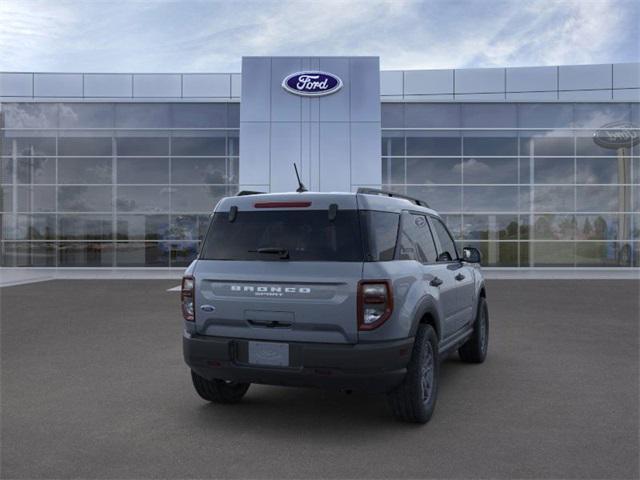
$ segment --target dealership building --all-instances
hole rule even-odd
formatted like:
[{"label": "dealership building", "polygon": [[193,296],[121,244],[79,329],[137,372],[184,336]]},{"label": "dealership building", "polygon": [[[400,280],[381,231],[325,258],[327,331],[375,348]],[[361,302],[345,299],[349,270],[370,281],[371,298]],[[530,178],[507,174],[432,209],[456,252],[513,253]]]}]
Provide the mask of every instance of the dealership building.
[{"label": "dealership building", "polygon": [[[420,198],[441,213],[460,244],[480,248],[486,266],[513,268],[640,267],[640,63],[475,69],[380,71],[378,57],[243,57],[241,73],[137,74],[0,72],[0,165],[1,265],[5,267],[184,267],[195,257],[217,200],[244,190],[278,192],[295,190],[297,183],[292,164],[297,162],[304,184],[315,191],[354,191],[361,187],[380,188]],[[315,79],[315,91],[305,91],[304,77]]]}]

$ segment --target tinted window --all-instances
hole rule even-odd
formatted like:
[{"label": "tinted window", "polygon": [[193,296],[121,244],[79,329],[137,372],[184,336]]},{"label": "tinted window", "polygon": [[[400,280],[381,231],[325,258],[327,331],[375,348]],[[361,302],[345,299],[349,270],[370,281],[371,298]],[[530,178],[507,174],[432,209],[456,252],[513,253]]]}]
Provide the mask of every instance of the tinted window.
[{"label": "tinted window", "polygon": [[[352,210],[339,210],[334,221],[329,221],[328,210],[301,211],[281,210],[256,212],[252,211],[239,211],[234,222],[229,221],[229,212],[214,214],[202,252],[202,258],[210,260],[320,261],[363,261],[361,238],[357,212]],[[269,249],[284,250],[289,254],[289,259],[281,260],[282,253],[259,253],[258,249]]]},{"label": "tinted window", "polygon": [[393,260],[395,249],[398,230],[399,218],[399,214],[390,212],[368,211],[363,211],[361,214],[361,221],[365,239],[367,243],[367,261],[388,261]]},{"label": "tinted window", "polygon": [[422,215],[407,214],[403,216],[402,227],[399,240],[400,249],[398,258],[401,260],[415,260],[424,263],[436,261],[436,251],[426,217]]},{"label": "tinted window", "polygon": [[458,258],[456,249],[455,244],[445,227],[441,221],[437,219],[432,219],[432,223],[434,228],[435,233],[439,239],[440,245],[440,254],[449,254],[449,257],[453,260]]}]

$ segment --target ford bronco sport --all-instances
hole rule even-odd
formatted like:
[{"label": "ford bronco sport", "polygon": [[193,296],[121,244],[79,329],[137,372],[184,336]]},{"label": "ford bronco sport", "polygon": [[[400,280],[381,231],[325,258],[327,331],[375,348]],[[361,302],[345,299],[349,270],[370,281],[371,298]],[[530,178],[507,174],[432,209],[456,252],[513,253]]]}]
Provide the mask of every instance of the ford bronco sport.
[{"label": "ford bronco sport", "polygon": [[488,311],[478,249],[464,247],[461,257],[451,235],[440,216],[421,201],[381,190],[361,189],[356,193],[332,193],[242,194],[222,199],[216,206],[198,258],[188,268],[182,281],[181,301],[184,320],[183,350],[196,392],[208,402],[235,403],[243,397],[251,383],[297,386],[313,386],[386,393],[394,415],[401,420],[424,423],[430,419],[436,402],[439,379],[439,360],[456,349],[464,362],[482,363],[488,351]]}]

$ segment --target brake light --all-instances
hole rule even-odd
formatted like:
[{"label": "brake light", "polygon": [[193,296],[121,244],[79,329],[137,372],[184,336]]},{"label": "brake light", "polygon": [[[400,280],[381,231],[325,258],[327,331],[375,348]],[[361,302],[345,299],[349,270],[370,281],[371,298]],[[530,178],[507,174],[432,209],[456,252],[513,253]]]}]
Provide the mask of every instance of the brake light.
[{"label": "brake light", "polygon": [[305,208],[311,206],[312,202],[306,202],[300,201],[298,202],[263,202],[255,203],[254,206],[256,208]]},{"label": "brake light", "polygon": [[195,289],[195,278],[192,276],[186,276],[182,278],[181,293],[181,302],[182,312],[183,316],[186,321],[195,321],[194,293]]},{"label": "brake light", "polygon": [[390,317],[393,309],[393,299],[391,286],[389,280],[373,280],[369,281],[360,281],[358,285],[358,330],[372,330],[379,327],[382,324]]}]

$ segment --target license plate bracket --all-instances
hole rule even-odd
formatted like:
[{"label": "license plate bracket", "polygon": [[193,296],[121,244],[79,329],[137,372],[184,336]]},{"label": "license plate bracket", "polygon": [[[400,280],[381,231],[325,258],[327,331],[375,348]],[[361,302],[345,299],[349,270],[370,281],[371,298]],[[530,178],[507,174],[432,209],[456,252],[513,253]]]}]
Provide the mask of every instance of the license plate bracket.
[{"label": "license plate bracket", "polygon": [[289,343],[249,341],[248,350],[248,361],[250,365],[270,366],[289,367]]}]

